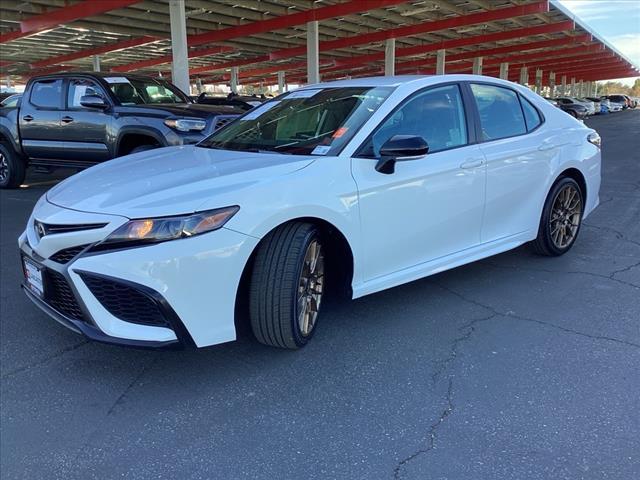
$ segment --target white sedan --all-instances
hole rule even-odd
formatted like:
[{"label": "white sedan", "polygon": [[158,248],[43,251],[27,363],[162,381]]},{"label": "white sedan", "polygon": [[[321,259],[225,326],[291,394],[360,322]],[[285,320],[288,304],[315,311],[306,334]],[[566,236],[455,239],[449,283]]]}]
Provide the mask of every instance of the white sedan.
[{"label": "white sedan", "polygon": [[494,78],[468,75],[441,76],[368,78],[313,85],[284,94],[252,110],[198,145],[163,148],[124,157],[88,169],[55,186],[39,200],[19,241],[25,274],[24,291],[37,306],[61,323],[93,340],[136,346],[207,346],[236,339],[236,323],[247,316],[258,341],[284,349],[304,347],[317,329],[324,297],[331,292],[348,292],[354,299],[509,250],[528,242],[542,255],[558,256],[567,252],[577,239],[581,223],[599,203],[601,153],[599,135],[523,86]]}]

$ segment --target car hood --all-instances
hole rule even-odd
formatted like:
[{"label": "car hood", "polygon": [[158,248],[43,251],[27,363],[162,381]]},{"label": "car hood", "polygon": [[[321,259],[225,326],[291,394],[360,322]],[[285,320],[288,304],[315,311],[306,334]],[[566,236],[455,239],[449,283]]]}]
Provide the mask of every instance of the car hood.
[{"label": "car hood", "polygon": [[133,218],[174,215],[189,213],[207,208],[223,207],[228,205],[216,205],[216,197],[233,200],[235,191],[245,190],[256,184],[296,171],[312,163],[318,157],[218,150],[194,146],[179,146],[151,150],[118,158],[90,168],[67,179],[47,192],[46,197],[50,203],[66,208],[87,212],[117,215]]},{"label": "car hood", "polygon": [[218,105],[194,104],[159,104],[155,105],[151,104],[146,104],[141,107],[146,109],[162,111],[176,116],[191,117],[206,118],[218,115],[239,115],[245,112],[232,106]]}]

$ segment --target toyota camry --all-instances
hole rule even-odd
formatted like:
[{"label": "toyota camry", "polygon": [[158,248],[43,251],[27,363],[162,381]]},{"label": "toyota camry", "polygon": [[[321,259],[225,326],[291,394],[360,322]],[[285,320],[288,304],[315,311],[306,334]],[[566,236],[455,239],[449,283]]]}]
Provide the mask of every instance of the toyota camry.
[{"label": "toyota camry", "polygon": [[379,77],[311,85],[284,94],[252,110],[197,145],[170,147],[135,154],[100,164],[63,181],[40,198],[19,241],[24,273],[23,289],[32,302],[63,325],[94,340],[140,347],[206,346],[235,340],[237,322],[245,317],[260,343],[294,350],[305,345],[317,329],[327,294],[336,293],[358,298],[530,243],[540,255],[558,256],[567,252],[577,239],[582,221],[599,205],[601,143],[598,134],[525,87],[495,78],[469,75],[446,75],[424,77]]}]

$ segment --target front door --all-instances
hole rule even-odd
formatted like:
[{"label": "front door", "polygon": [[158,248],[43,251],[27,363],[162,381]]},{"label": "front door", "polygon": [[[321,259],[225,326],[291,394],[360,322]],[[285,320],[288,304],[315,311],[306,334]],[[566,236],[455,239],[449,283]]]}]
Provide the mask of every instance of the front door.
[{"label": "front door", "polygon": [[[466,120],[460,87],[456,84],[432,88],[414,94],[389,116],[373,134],[352,160],[352,172],[358,188],[363,249],[365,257],[365,280],[371,280],[479,245],[485,194],[485,168],[484,157],[478,146],[469,144],[469,125]],[[418,135],[423,137],[429,145],[429,152],[424,158],[397,162],[394,173],[384,174],[374,170],[382,143],[396,135]]]}]

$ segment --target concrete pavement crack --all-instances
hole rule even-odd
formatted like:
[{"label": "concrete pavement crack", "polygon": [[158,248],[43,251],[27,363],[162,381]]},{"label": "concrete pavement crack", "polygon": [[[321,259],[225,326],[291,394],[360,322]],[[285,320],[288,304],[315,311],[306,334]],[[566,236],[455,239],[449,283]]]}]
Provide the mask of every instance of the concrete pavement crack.
[{"label": "concrete pavement crack", "polygon": [[580,271],[576,270],[572,271],[563,271],[561,272],[552,270],[537,268],[508,265],[502,265],[487,261],[482,262],[491,267],[502,269],[509,269],[545,273],[556,274],[560,273],[564,274],[581,275],[591,276],[613,281],[630,287],[636,289],[640,289],[640,286],[633,283],[615,278],[615,275],[629,270],[639,265],[639,264],[631,265],[623,269],[614,271],[607,275],[590,272]]},{"label": "concrete pavement crack", "polygon": [[609,227],[601,226],[590,223],[584,222],[582,226],[587,228],[591,228],[606,231],[615,234],[618,239],[632,244],[640,247],[640,242],[626,237],[626,235],[620,231],[616,229]]},{"label": "concrete pavement crack", "polygon": [[[435,447],[437,432],[438,427],[452,414],[455,408],[453,401],[453,378],[450,377],[448,381],[446,404],[437,421],[430,426],[428,431],[426,447],[419,449],[410,455],[399,461],[394,470],[394,479],[399,479],[401,476],[401,471],[404,466],[419,456],[427,453]],[[493,313],[488,316],[472,320],[457,329],[461,335],[453,339],[449,355],[440,365],[432,375],[432,381],[435,386],[440,377],[452,364],[457,358],[460,345],[469,339],[475,331],[475,325],[481,322],[487,321],[497,316]]]},{"label": "concrete pavement crack", "polygon": [[581,336],[595,340],[602,340],[636,348],[640,348],[640,343],[638,343],[607,336],[590,334],[558,325],[553,323],[518,315],[513,312],[502,312],[491,306],[469,298],[458,292],[437,282],[432,282],[437,286],[466,302],[482,307],[499,316],[510,318],[531,323],[534,323],[552,328],[571,334]]},{"label": "concrete pavement crack", "polygon": [[428,432],[427,443],[426,447],[418,450],[401,460],[394,469],[394,479],[401,479],[401,471],[404,466],[419,456],[427,453],[434,449],[437,436],[437,431],[441,424],[454,412],[455,408],[453,401],[453,381],[450,377],[448,384],[446,404],[438,419],[431,425]]},{"label": "concrete pavement crack", "polygon": [[7,378],[15,375],[32,369],[47,363],[52,360],[65,354],[76,350],[85,345],[89,344],[91,341],[86,340],[76,344],[66,347],[55,352],[43,358],[36,362],[16,368],[4,374],[0,377],[3,380]]}]

